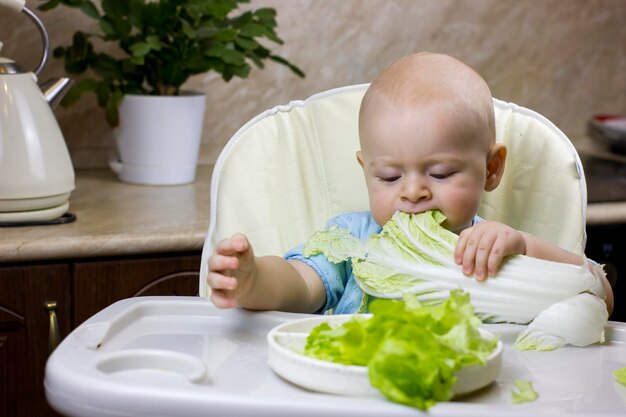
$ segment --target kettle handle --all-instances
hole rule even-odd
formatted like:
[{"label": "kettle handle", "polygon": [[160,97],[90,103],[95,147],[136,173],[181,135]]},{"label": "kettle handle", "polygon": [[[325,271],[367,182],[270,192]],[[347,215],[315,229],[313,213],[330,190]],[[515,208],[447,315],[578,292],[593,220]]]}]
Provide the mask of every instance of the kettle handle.
[{"label": "kettle handle", "polygon": [[37,15],[28,8],[24,7],[21,12],[26,15],[34,22],[38,29],[41,35],[43,43],[43,51],[41,59],[37,67],[34,72],[37,76],[42,70],[47,63],[50,52],[50,43],[48,34],[42,22]]},{"label": "kettle handle", "polygon": [[48,34],[42,22],[37,15],[25,6],[25,0],[0,0],[0,7],[7,8],[15,12],[24,14],[34,22],[40,32],[43,42],[43,53],[40,61],[34,72],[37,76],[47,63],[50,52],[50,43]]}]

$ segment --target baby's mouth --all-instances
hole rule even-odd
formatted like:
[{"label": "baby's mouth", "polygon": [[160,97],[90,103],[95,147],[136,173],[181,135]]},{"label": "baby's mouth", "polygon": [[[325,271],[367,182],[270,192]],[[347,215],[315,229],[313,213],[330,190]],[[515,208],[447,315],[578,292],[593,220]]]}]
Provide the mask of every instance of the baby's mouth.
[{"label": "baby's mouth", "polygon": [[404,207],[399,209],[399,211],[409,214],[420,214],[430,210],[435,210],[435,208],[431,207],[425,207],[421,205],[420,204],[418,208],[417,204],[416,206],[410,207]]}]

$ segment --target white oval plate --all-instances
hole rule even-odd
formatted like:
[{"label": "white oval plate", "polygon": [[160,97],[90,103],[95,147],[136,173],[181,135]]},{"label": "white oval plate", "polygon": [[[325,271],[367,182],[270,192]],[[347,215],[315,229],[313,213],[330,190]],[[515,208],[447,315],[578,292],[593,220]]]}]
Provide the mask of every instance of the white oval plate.
[{"label": "white oval plate", "polygon": [[[325,316],[310,318],[284,323],[273,328],[267,335],[268,349],[268,364],[278,375],[294,384],[313,391],[350,396],[372,396],[379,397],[383,396],[378,390],[370,385],[367,368],[363,366],[346,365],[315,359],[302,354],[306,340],[311,330],[322,322],[328,322],[331,326],[340,324],[356,316],[367,318],[372,315],[347,315]],[[457,371],[457,382],[454,388],[454,396],[466,394],[485,387],[495,380],[501,368],[503,347],[500,340],[493,352],[488,358],[485,366],[471,365]],[[483,329],[479,329],[484,338],[491,338],[496,336]]]}]

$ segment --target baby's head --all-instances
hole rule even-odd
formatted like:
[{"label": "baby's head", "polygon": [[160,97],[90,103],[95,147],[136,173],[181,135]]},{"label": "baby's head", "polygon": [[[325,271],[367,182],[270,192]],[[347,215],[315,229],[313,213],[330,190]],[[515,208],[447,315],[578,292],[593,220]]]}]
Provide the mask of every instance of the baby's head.
[{"label": "baby's head", "polygon": [[483,191],[490,191],[496,188],[502,176],[506,157],[506,147],[495,142],[495,126],[492,96],[486,82],[470,67],[449,56],[429,53],[418,53],[403,58],[385,69],[370,86],[362,101],[359,117],[359,130],[361,149],[356,155],[363,168],[369,193],[370,208],[376,221],[382,226],[396,210],[413,213],[439,208],[447,217],[446,228],[457,232],[469,226],[478,210]]}]

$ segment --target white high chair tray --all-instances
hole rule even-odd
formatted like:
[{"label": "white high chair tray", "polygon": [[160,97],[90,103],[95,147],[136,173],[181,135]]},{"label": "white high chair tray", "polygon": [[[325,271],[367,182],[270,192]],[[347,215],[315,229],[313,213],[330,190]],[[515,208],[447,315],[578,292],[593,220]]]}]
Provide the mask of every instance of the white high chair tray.
[{"label": "white high chair tray", "polygon": [[[348,397],[307,391],[282,379],[273,372],[267,362],[267,333],[279,324],[309,316],[298,314],[274,312],[252,312],[239,309],[219,310],[206,299],[194,297],[143,297],[119,301],[92,317],[67,336],[48,359],[44,384],[48,401],[61,413],[71,416],[181,416],[334,416],[416,416],[420,410],[396,404],[379,397]],[[528,416],[566,415],[593,416],[626,415],[626,387],[614,382],[613,370],[626,366],[626,323],[608,322],[605,344],[579,348],[566,347],[552,352],[519,352],[512,345],[522,325],[485,325],[488,331],[498,334],[504,345],[501,370],[495,382],[477,392],[432,407],[427,414],[434,416]],[[515,379],[531,380],[540,397],[535,402],[517,405],[511,404],[511,390]]]}]

